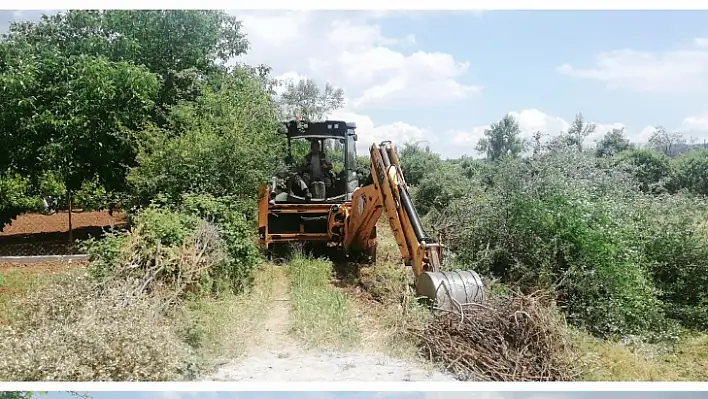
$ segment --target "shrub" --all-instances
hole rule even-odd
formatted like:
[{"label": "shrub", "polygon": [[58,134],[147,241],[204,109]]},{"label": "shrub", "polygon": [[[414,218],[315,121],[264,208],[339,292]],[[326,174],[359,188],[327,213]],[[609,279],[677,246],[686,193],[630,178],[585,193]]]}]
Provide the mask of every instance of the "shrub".
[{"label": "shrub", "polygon": [[72,201],[74,207],[79,208],[85,211],[90,211],[101,210],[107,208],[112,197],[100,183],[96,177],[94,179],[84,182],[79,190],[73,193],[73,197]]},{"label": "shrub", "polygon": [[[571,151],[556,151],[529,161],[506,160],[498,164],[485,196],[464,200],[454,207],[467,214],[462,219],[470,224],[450,223],[454,235],[460,238],[452,244],[462,263],[473,265],[481,272],[528,291],[540,288],[551,289],[557,294],[571,322],[584,326],[598,335],[619,335],[663,328],[663,309],[648,271],[646,255],[642,251],[646,230],[633,203],[642,197],[636,190],[636,182],[631,176],[585,154]],[[434,223],[444,225],[443,220]]]},{"label": "shrub", "polygon": [[19,215],[27,211],[40,209],[41,205],[39,198],[31,195],[31,190],[30,180],[14,174],[6,173],[5,175],[0,174],[0,231],[8,224]]},{"label": "shrub", "polygon": [[160,208],[148,208],[136,216],[134,225],[131,231],[110,236],[99,242],[93,241],[88,243],[86,248],[91,260],[89,270],[91,274],[104,288],[109,289],[115,285],[127,285],[125,295],[130,297],[135,295],[156,294],[164,298],[167,306],[173,304],[189,293],[201,294],[215,291],[224,277],[220,272],[228,257],[223,250],[223,243],[214,226],[191,215],[187,215]]},{"label": "shrub", "polygon": [[261,259],[260,252],[255,244],[256,240],[254,225],[248,221],[248,212],[253,210],[251,201],[242,201],[229,197],[216,198],[206,195],[185,195],[183,208],[189,213],[210,221],[216,225],[229,256],[228,262],[224,263],[222,273],[227,277],[231,289],[235,292],[241,292],[252,280],[252,273],[256,265]]},{"label": "shrub", "polygon": [[666,313],[689,327],[708,330],[708,235],[706,229],[706,212],[708,204],[704,198],[694,198],[684,195],[664,195],[647,201],[639,206],[643,213],[647,215],[644,222],[644,227],[648,233],[643,248],[651,274],[659,291],[659,296],[666,304]]},{"label": "shrub", "polygon": [[445,163],[440,165],[436,172],[425,175],[420,181],[415,191],[414,200],[416,208],[422,216],[434,209],[439,211],[447,208],[456,199],[468,196],[473,188],[473,184],[463,173],[463,169],[455,165]]},{"label": "shrub", "polygon": [[405,179],[408,184],[412,186],[418,185],[425,176],[434,175],[436,170],[442,163],[438,154],[431,151],[428,147],[423,147],[418,143],[405,143],[403,147],[399,152],[400,165]]},{"label": "shrub", "polygon": [[111,235],[100,242],[90,241],[86,247],[91,259],[90,271],[96,279],[110,285],[112,281],[135,281],[133,289],[135,293],[159,291],[169,292],[171,302],[182,298],[187,294],[217,293],[224,290],[241,291],[248,285],[254,267],[259,260],[259,253],[255,245],[251,227],[226,199],[219,199],[207,196],[187,195],[182,208],[178,210],[154,205],[135,215],[132,231]]},{"label": "shrub", "polygon": [[639,149],[625,151],[618,154],[617,159],[624,168],[635,176],[639,182],[641,190],[645,192],[663,191],[668,181],[672,175],[671,159],[664,154],[651,149]]},{"label": "shrub", "polygon": [[708,150],[704,149],[700,149],[687,152],[679,156],[675,161],[675,173],[672,182],[672,187],[676,189],[686,189],[690,192],[701,195],[708,195]]}]

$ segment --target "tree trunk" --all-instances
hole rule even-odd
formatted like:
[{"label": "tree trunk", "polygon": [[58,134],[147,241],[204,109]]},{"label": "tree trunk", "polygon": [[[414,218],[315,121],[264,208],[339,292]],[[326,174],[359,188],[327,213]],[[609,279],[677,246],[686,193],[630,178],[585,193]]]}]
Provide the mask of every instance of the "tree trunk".
[{"label": "tree trunk", "polygon": [[69,241],[68,246],[69,254],[73,255],[73,237],[72,214],[72,194],[71,190],[67,190],[68,204],[68,231]]}]

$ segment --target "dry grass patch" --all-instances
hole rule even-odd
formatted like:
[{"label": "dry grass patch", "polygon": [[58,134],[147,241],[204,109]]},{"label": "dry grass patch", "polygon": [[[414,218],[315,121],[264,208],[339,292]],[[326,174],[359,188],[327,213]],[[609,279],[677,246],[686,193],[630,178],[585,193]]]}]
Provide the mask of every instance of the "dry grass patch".
[{"label": "dry grass patch", "polygon": [[419,339],[408,332],[412,329],[419,328],[431,319],[430,312],[415,301],[414,293],[409,284],[412,276],[411,271],[401,265],[388,261],[379,262],[373,267],[360,268],[359,284],[363,288],[363,292],[355,297],[356,313],[362,327],[362,340],[365,344],[364,350],[382,353],[401,359],[412,360],[418,360]]},{"label": "dry grass patch", "polygon": [[152,381],[189,379],[222,362],[242,356],[250,346],[258,341],[272,296],[273,266],[265,265],[256,272],[253,288],[240,295],[226,294],[218,298],[202,297],[182,304],[169,313],[164,313],[162,299],[144,295],[135,295],[126,302],[125,289],[116,288],[99,291],[84,270],[78,269],[51,274],[28,273],[22,270],[14,270],[3,274],[3,289],[0,293],[0,349],[3,354],[0,364],[0,380],[36,381],[43,380],[88,381]]},{"label": "dry grass patch", "polygon": [[82,271],[76,271],[59,277],[51,283],[12,300],[11,325],[0,327],[0,350],[3,354],[0,364],[0,380],[35,381],[121,381],[182,379],[194,371],[195,359],[191,350],[177,335],[169,319],[159,309],[159,303],[149,297],[136,297],[126,303],[122,290],[111,290],[98,294],[93,284]]},{"label": "dry grass patch", "polygon": [[0,274],[0,325],[8,325],[12,323],[13,314],[17,312],[13,299],[17,298],[39,289],[51,281],[52,275],[32,274],[27,273],[22,270],[14,269],[16,270],[10,270]]},{"label": "dry grass patch", "polygon": [[622,344],[596,339],[583,334],[577,334],[575,340],[583,353],[582,361],[583,372],[582,379],[590,381],[708,381],[708,335],[702,334],[685,337],[677,345]]},{"label": "dry grass patch", "polygon": [[396,358],[412,361],[420,360],[419,350],[420,342],[419,338],[411,334],[409,330],[420,328],[431,320],[430,312],[415,301],[415,294],[412,288],[413,272],[402,264],[400,252],[384,215],[377,225],[378,233],[378,247],[376,264],[366,267],[359,267],[356,279],[350,283],[357,288],[349,291],[357,292],[354,296],[356,314],[361,326],[362,334],[363,350],[373,352],[383,353]]}]

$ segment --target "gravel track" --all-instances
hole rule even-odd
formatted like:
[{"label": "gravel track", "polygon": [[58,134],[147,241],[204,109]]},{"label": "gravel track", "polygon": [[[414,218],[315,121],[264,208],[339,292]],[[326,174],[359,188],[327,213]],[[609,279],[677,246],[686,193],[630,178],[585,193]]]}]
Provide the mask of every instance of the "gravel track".
[{"label": "gravel track", "polygon": [[206,378],[207,381],[296,381],[300,382],[343,381],[455,381],[452,376],[430,370],[426,367],[399,360],[386,356],[352,351],[343,353],[320,350],[303,350],[288,333],[289,308],[287,284],[275,284],[273,298],[281,298],[273,301],[266,320],[264,332],[245,356],[223,365],[212,375]]}]

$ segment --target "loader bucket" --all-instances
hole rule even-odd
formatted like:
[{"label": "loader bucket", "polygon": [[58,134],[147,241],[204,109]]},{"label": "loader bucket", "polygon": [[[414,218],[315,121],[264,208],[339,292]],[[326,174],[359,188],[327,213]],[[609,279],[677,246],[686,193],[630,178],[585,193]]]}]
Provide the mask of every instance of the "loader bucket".
[{"label": "loader bucket", "polygon": [[482,303],[484,300],[484,288],[483,283],[479,275],[473,271],[440,271],[438,272],[426,272],[421,274],[416,280],[416,291],[419,296],[427,298],[432,301],[435,307],[446,310],[460,310],[465,304],[474,303]]}]

